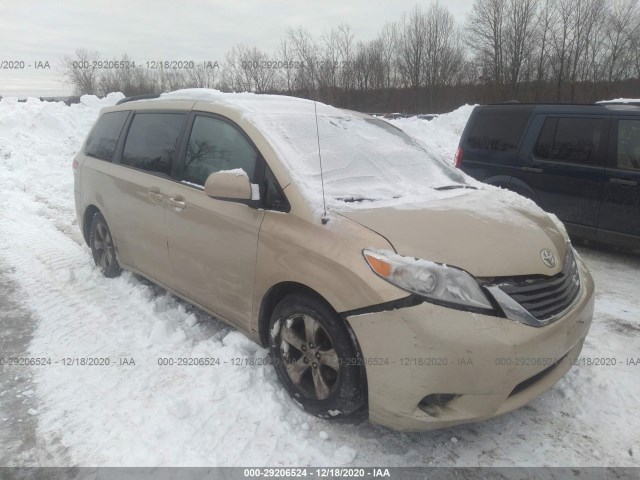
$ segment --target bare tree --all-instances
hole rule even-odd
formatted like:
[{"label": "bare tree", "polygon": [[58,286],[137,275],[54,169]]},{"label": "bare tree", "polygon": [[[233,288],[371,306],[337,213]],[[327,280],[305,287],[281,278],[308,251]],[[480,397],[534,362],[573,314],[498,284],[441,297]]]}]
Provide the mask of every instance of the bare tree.
[{"label": "bare tree", "polygon": [[296,64],[299,64],[299,60],[295,58],[291,45],[289,40],[285,36],[281,41],[279,48],[276,54],[276,58],[282,63],[282,67],[279,71],[278,78],[275,80],[279,83],[280,89],[292,94],[295,87],[296,81],[296,70],[297,72]]},{"label": "bare tree", "polygon": [[486,69],[494,85],[502,85],[505,78],[504,60],[505,56],[505,24],[507,17],[506,13],[508,6],[507,0],[475,0],[471,11],[467,19],[466,28],[467,34],[466,41],[471,51],[475,53],[477,58],[488,64]]},{"label": "bare tree", "polygon": [[504,38],[505,42],[506,72],[506,76],[511,88],[512,94],[517,95],[519,82],[523,73],[523,69],[532,55],[534,43],[532,42],[536,25],[536,15],[538,7],[538,0],[509,0],[506,12],[507,15]]},{"label": "bare tree", "polygon": [[402,82],[406,86],[410,87],[415,91],[422,85],[424,77],[424,68],[426,63],[425,40],[427,32],[426,17],[421,8],[417,6],[407,15],[403,15],[398,27],[397,48],[397,60]]},{"label": "bare tree", "polygon": [[634,53],[637,53],[637,47],[633,44],[640,31],[640,3],[636,0],[614,0],[606,18],[605,37],[607,80],[609,82],[618,81],[633,73],[631,67],[634,62]]},{"label": "bare tree", "polygon": [[440,87],[454,83],[462,64],[463,57],[462,48],[460,44],[458,30],[453,16],[448,9],[437,3],[432,3],[425,16],[424,61],[423,69],[425,80],[429,95],[429,109],[433,109],[434,97]]},{"label": "bare tree", "polygon": [[64,56],[63,61],[62,73],[65,83],[73,86],[74,91],[77,95],[92,94],[96,94],[98,89],[99,75],[99,70],[95,65],[100,59],[98,52],[81,49],[76,49],[74,57]]},{"label": "bare tree", "polygon": [[318,48],[317,44],[311,35],[307,30],[301,27],[296,30],[289,29],[286,34],[286,38],[292,50],[292,54],[299,60],[300,66],[297,70],[297,78],[300,88],[308,92],[314,91],[318,83],[318,75],[317,71],[318,57]]},{"label": "bare tree", "polygon": [[194,68],[185,70],[185,88],[219,88],[220,67],[217,63],[203,62],[203,64],[198,65]]},{"label": "bare tree", "polygon": [[264,93],[273,89],[274,85],[274,79],[276,70],[271,62],[274,62],[273,57],[264,52],[260,51],[256,47],[250,48],[243,45],[236,45],[227,54],[225,58],[225,70],[223,74],[226,76],[226,82],[234,91]]},{"label": "bare tree", "polygon": [[398,30],[396,24],[392,22],[385,24],[377,39],[382,71],[380,73],[384,79],[383,87],[388,89],[398,86],[399,82],[398,64],[396,56],[396,47],[398,40]]},{"label": "bare tree", "polygon": [[106,62],[108,66],[112,66],[114,68],[102,69],[98,81],[98,93],[104,96],[110,92],[121,92],[128,96],[156,93],[163,91],[159,82],[159,77],[155,71],[145,69],[140,66],[135,67],[129,56],[125,54],[119,59],[115,59]]},{"label": "bare tree", "polygon": [[590,49],[595,40],[595,35],[602,23],[606,7],[605,0],[576,0],[572,2],[574,13],[570,18],[573,23],[573,48],[572,63],[570,73],[570,80],[571,84],[570,97],[571,102],[575,100],[575,90],[577,81],[585,78],[585,71],[589,68],[588,55]]},{"label": "bare tree", "polygon": [[554,0],[544,0],[539,6],[537,15],[536,24],[533,34],[534,53],[531,54],[535,58],[536,80],[534,100],[537,101],[540,90],[543,81],[547,78],[550,60],[549,59],[549,53],[552,33],[556,27],[558,19],[557,13],[557,9],[553,7]]}]

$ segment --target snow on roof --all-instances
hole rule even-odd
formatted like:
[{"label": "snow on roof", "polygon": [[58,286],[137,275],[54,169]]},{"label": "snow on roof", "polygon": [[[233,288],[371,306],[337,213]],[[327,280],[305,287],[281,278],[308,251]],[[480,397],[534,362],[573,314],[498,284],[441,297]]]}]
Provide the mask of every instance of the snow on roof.
[{"label": "snow on roof", "polygon": [[221,105],[247,113],[295,113],[314,114],[314,102],[319,114],[330,115],[339,114],[342,110],[323,103],[301,98],[281,95],[257,94],[248,92],[240,93],[226,93],[213,89],[195,88],[191,89],[184,89],[162,94],[158,98],[147,101],[168,100],[188,100]]},{"label": "snow on roof", "polygon": [[599,104],[631,104],[640,105],[640,99],[636,99],[618,98],[619,99],[605,100],[597,102]]}]

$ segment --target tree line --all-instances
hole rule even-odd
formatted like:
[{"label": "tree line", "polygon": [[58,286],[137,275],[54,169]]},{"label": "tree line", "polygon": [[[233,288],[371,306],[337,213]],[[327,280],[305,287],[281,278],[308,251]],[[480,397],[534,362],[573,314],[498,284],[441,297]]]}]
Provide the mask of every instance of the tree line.
[{"label": "tree line", "polygon": [[[640,95],[640,0],[476,0],[464,22],[458,22],[446,6],[435,1],[426,7],[417,6],[382,27],[375,40],[358,41],[348,24],[342,24],[316,37],[304,28],[290,28],[284,33],[276,50],[271,52],[240,44],[232,47],[220,63],[189,65],[185,68],[95,68],[103,59],[99,53],[81,49],[63,60],[63,77],[77,93],[103,95],[112,91],[121,91],[127,95],[158,93],[183,88],[203,87],[236,92],[279,93],[316,99],[338,106],[371,112],[437,113],[450,110],[464,103],[490,103],[516,100],[523,102],[590,102],[607,97]],[[124,55],[107,63],[125,65],[131,57]]]}]

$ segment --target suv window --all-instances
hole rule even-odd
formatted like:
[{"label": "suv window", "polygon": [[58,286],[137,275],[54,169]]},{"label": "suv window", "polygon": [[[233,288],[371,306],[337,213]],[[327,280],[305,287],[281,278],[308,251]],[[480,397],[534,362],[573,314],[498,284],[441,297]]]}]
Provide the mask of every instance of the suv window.
[{"label": "suv window", "polygon": [[220,171],[241,168],[246,172],[250,180],[253,180],[258,154],[253,147],[235,127],[219,119],[205,116],[196,116],[189,139],[184,166],[183,180],[198,185],[203,185],[210,174]]},{"label": "suv window", "polygon": [[495,108],[487,107],[480,110],[470,131],[468,139],[468,145],[472,148],[484,150],[507,152],[513,152],[518,151],[521,137],[529,120],[532,109],[530,106],[522,107],[514,106],[506,108]]},{"label": "suv window", "polygon": [[146,171],[171,175],[171,165],[176,160],[181,129],[187,115],[178,113],[137,113],[134,117],[129,130],[123,152],[121,163]]},{"label": "suv window", "polygon": [[555,160],[564,162],[590,164],[596,163],[596,158],[603,132],[605,119],[599,118],[557,118],[551,117],[546,119],[534,150],[534,155],[540,159]]},{"label": "suv window", "polygon": [[618,125],[617,154],[617,167],[625,169],[633,169],[640,170],[640,120],[619,120]]},{"label": "suv window", "polygon": [[115,152],[119,137],[129,112],[127,111],[119,111],[106,113],[101,116],[88,136],[84,153],[87,155],[104,160],[111,161]]}]

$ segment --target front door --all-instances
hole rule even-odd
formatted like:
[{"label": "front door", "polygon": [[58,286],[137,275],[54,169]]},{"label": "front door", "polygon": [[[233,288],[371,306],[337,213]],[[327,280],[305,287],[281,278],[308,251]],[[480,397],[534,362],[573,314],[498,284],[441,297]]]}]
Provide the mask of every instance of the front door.
[{"label": "front door", "polygon": [[210,174],[219,171],[242,169],[254,183],[261,159],[257,150],[242,131],[234,124],[219,116],[204,114],[195,114],[190,123],[190,130],[181,173],[182,182],[174,184],[168,199],[167,220],[167,235],[170,259],[174,274],[174,289],[187,297],[226,319],[246,328],[250,325],[259,229],[265,212],[242,203],[213,199],[204,194],[203,185]]}]

